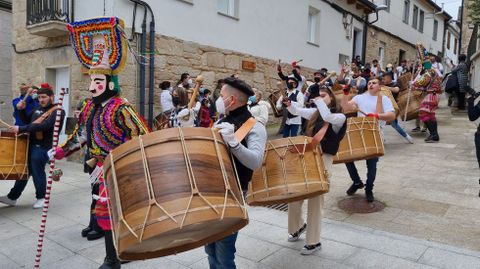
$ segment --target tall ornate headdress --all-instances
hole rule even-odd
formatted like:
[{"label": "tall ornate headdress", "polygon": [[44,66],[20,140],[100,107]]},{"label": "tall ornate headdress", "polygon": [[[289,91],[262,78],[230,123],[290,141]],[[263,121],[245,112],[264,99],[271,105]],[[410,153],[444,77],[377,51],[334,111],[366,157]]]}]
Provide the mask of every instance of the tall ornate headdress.
[{"label": "tall ornate headdress", "polygon": [[421,65],[422,64],[426,61],[429,60],[428,57],[428,51],[424,48],[423,44],[419,43],[417,43],[416,46],[417,51],[420,61]]},{"label": "tall ornate headdress", "polygon": [[117,75],[124,67],[126,63],[128,51],[128,44],[123,32],[124,25],[124,21],[116,17],[102,17],[81,21],[73,22],[67,25],[70,35],[71,44],[79,60],[85,67],[89,69],[89,74],[94,74]]}]

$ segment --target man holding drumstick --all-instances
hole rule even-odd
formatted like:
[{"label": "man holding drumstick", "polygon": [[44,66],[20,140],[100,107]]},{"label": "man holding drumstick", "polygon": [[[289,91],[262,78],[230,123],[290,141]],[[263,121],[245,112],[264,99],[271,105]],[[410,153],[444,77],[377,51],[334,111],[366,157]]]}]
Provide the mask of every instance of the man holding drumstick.
[{"label": "man holding drumstick", "polygon": [[[218,129],[233,155],[233,160],[237,169],[238,176],[243,193],[245,194],[248,188],[248,184],[252,178],[253,171],[261,166],[264,154],[267,136],[267,133],[264,125],[254,119],[247,107],[248,97],[254,95],[254,93],[250,86],[240,79],[230,77],[225,79],[225,83],[220,91],[220,95],[216,102],[216,106],[218,113],[227,115],[223,119],[216,123],[214,127]],[[217,269],[224,268],[235,269],[235,254],[236,250],[235,245],[238,233],[238,231],[220,240],[205,246],[205,250],[208,255],[209,264],[211,269]],[[237,141],[236,134],[237,130],[245,125],[250,127],[245,128],[248,132],[241,141]]]},{"label": "man holding drumstick", "polygon": [[[355,96],[351,101],[348,100],[349,90],[348,86],[344,88],[344,95],[341,102],[342,108],[347,111],[358,108],[359,112],[357,113],[357,117],[376,117],[379,121],[381,134],[383,138],[383,128],[386,124],[386,121],[393,121],[395,118],[395,111],[391,102],[387,96],[381,95],[380,88],[380,83],[378,79],[371,79],[368,83],[368,91],[363,94]],[[346,163],[349,174],[353,182],[350,188],[346,191],[347,195],[353,195],[359,189],[365,188],[365,194],[368,202],[374,202],[373,189],[376,174],[376,166],[378,161],[378,157],[366,160],[367,168],[367,178],[366,185],[363,184],[356,168],[354,162]],[[376,105],[380,103],[383,109],[378,109]],[[381,103],[377,98],[381,97]]]}]

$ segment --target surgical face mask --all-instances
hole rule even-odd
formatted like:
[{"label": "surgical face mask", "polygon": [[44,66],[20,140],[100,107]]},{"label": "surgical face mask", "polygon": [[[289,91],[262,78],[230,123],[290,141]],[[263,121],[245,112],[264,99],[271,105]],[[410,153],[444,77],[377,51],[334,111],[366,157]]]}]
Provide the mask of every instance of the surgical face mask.
[{"label": "surgical face mask", "polygon": [[225,107],[224,102],[222,97],[221,96],[216,100],[215,105],[216,109],[219,114],[225,114]]},{"label": "surgical face mask", "polygon": [[295,83],[291,82],[292,83],[288,83],[288,88],[291,89],[295,89],[296,88]]},{"label": "surgical face mask", "polygon": [[31,96],[32,98],[36,100],[37,98],[38,100],[38,94],[37,93],[33,93]]},{"label": "surgical face mask", "polygon": [[314,77],[314,81],[317,83],[319,83],[321,81],[320,77]]},{"label": "surgical face mask", "polygon": [[254,95],[249,97],[249,101],[252,105],[253,104],[257,102],[256,96]]},{"label": "surgical face mask", "polygon": [[169,88],[166,89],[171,93],[173,93],[173,87],[169,87]]},{"label": "surgical face mask", "polygon": [[193,80],[192,79],[188,79],[188,81],[187,82],[190,87],[193,86]]},{"label": "surgical face mask", "polygon": [[178,106],[180,103],[180,98],[177,96],[173,96],[172,98],[172,102],[174,106]]}]

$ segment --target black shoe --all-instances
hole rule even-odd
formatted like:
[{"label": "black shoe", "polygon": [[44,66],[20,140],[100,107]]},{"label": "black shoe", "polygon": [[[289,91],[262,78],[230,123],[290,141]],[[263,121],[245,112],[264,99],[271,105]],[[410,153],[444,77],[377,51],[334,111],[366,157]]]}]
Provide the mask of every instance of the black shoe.
[{"label": "black shoe", "polygon": [[364,184],[361,182],[359,183],[353,183],[347,191],[346,190],[347,195],[351,196],[355,194],[358,189],[362,189],[364,188]]},{"label": "black shoe", "polygon": [[105,258],[104,263],[97,269],[119,269],[121,268],[121,264],[119,260],[117,259],[113,260],[108,258]]},{"label": "black shoe", "polygon": [[297,241],[302,233],[305,232],[307,225],[305,222],[304,224],[299,230],[292,234],[289,234],[288,238],[288,242],[293,242]]},{"label": "black shoe", "polygon": [[371,191],[365,191],[366,198],[367,202],[371,203],[372,201],[373,203],[374,199],[373,192]]},{"label": "black shoe", "polygon": [[81,231],[81,236],[83,237],[87,237],[88,233],[92,231],[92,227],[89,226],[87,227]]},{"label": "black shoe", "polygon": [[416,127],[412,129],[411,132],[420,132],[420,127]]},{"label": "black shoe", "polygon": [[439,136],[437,135],[431,135],[424,140],[427,143],[435,143],[439,142]]},{"label": "black shoe", "polygon": [[94,230],[90,231],[87,235],[87,240],[90,241],[96,240],[102,238],[104,236],[104,232],[102,231],[97,231]]}]

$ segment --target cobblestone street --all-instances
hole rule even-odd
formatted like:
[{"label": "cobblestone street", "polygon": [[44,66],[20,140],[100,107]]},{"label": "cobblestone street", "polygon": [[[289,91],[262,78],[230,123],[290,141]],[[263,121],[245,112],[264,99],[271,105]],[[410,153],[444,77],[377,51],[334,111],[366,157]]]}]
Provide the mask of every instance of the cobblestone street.
[{"label": "cobblestone street", "polygon": [[[478,178],[479,173],[473,146],[473,135],[476,129],[475,124],[469,122],[465,114],[452,115],[444,103],[439,110],[439,131],[442,142],[435,144],[423,143],[424,133],[414,136],[415,144],[409,145],[390,127],[386,128],[386,154],[379,163],[376,185],[374,191],[376,198],[386,204],[386,208],[381,212],[369,214],[348,214],[337,207],[337,202],[343,199],[350,182],[345,165],[335,165],[330,193],[326,195],[325,217],[322,232],[322,250],[311,256],[301,256],[299,252],[304,240],[293,243],[287,242],[287,212],[259,207],[249,207],[250,224],[241,230],[237,244],[237,268],[295,268],[299,269],[316,268],[480,268],[480,228],[480,204]],[[90,242],[80,236],[80,230],[87,224],[90,199],[89,183],[79,164],[68,162],[57,163],[65,171],[61,182],[54,184],[42,259],[42,268],[59,268],[82,269],[97,268],[104,257],[103,239]],[[15,207],[0,207],[0,269],[31,268],[34,260],[41,211],[31,209],[34,199],[33,184],[29,183],[27,189]],[[192,251],[162,258],[125,264],[122,268],[209,268],[203,247]],[[0,194],[5,196],[13,182],[0,182]],[[358,166],[362,177],[365,173],[365,166],[359,162]],[[407,122],[406,129],[413,129],[413,122]]]}]

